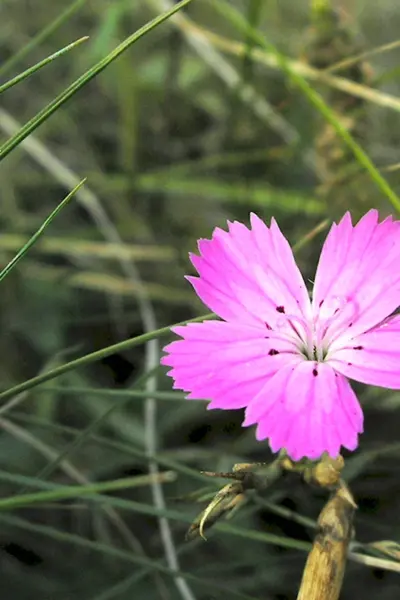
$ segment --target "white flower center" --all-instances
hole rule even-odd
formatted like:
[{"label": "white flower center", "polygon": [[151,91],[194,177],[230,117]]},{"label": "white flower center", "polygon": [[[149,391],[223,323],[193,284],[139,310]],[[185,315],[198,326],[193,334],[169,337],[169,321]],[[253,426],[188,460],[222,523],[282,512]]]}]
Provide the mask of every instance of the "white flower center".
[{"label": "white flower center", "polygon": [[277,329],[279,330],[294,343],[299,351],[306,359],[320,362],[324,361],[328,353],[330,345],[351,326],[357,311],[357,305],[351,298],[336,296],[321,303],[317,314],[313,316],[311,315],[307,318],[303,318],[295,315],[283,314],[276,324]]}]

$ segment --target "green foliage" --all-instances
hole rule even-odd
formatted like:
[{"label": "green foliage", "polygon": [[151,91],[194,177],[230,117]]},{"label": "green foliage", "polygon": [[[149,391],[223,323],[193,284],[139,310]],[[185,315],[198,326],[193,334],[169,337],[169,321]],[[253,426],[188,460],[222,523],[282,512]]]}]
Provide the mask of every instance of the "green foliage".
[{"label": "green foliage", "polygon": [[[331,10],[331,2],[188,0],[115,0],[29,3],[7,0],[0,5],[0,91],[1,273],[0,320],[0,495],[1,583],[9,600],[55,599],[96,600],[157,598],[176,600],[294,598],[323,498],[294,479],[278,482],[263,494],[256,493],[227,521],[218,522],[206,542],[184,542],[186,528],[220,486],[204,476],[201,470],[229,471],[234,463],[273,459],[267,445],[256,442],[253,431],[240,429],[241,414],[206,412],[204,402],[185,402],[183,393],[174,391],[158,360],[173,323],[209,318],[183,278],[191,269],[186,253],[196,249],[196,240],[232,219],[247,220],[250,211],[277,219],[293,245],[304,276],[312,280],[322,240],[329,223],[350,208],[356,217],[375,205],[384,215],[399,208],[396,152],[400,142],[397,121],[399,88],[396,46],[385,46],[399,35],[400,11],[394,1],[349,3],[347,28],[359,48],[361,39],[375,73],[376,90],[350,78],[352,70],[336,64],[322,74],[301,62],[308,25],[318,26],[317,12]],[[394,599],[398,588],[400,525],[398,491],[398,393],[358,388],[366,413],[366,430],[357,452],[346,458],[345,475],[360,506],[343,597]],[[336,173],[335,192],[326,201],[320,186],[331,186],[315,151],[322,120],[330,127],[336,146],[345,148],[354,161],[345,172]],[[358,102],[352,117],[368,124],[359,138],[329,103],[329,89]],[[390,80],[391,90],[378,89],[381,82]],[[346,193],[350,183],[355,197]]]},{"label": "green foliage", "polygon": [[0,272],[0,282],[4,279],[25,255],[37,241],[45,232],[47,228],[60,211],[67,205],[84,182],[84,180],[75,187],[47,218],[39,229],[33,235],[17,254]]}]

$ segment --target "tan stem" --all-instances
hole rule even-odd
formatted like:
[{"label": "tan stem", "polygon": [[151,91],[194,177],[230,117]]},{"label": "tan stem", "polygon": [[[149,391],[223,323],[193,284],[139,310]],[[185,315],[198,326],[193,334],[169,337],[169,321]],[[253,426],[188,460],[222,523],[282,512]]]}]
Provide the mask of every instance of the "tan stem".
[{"label": "tan stem", "polygon": [[307,559],[297,600],[338,600],[343,581],[349,544],[352,534],[352,523],[356,505],[348,489],[342,483],[321,511],[318,521],[318,531],[311,550]]}]

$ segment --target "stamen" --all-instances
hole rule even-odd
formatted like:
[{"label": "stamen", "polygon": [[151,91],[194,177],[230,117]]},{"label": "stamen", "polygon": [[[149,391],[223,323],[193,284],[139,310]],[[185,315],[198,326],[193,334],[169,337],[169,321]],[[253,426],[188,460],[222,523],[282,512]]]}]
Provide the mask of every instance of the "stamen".
[{"label": "stamen", "polygon": [[298,345],[300,343],[306,348],[308,352],[312,351],[313,343],[312,336],[312,332],[308,322],[304,319],[295,315],[287,314],[277,321],[276,326],[279,329],[285,329],[284,334],[292,340]]},{"label": "stamen", "polygon": [[316,346],[322,350],[323,346],[327,350],[330,345],[343,333],[347,322],[353,321],[358,311],[357,303],[351,298],[337,296],[327,301],[325,301],[316,319],[315,324]]}]

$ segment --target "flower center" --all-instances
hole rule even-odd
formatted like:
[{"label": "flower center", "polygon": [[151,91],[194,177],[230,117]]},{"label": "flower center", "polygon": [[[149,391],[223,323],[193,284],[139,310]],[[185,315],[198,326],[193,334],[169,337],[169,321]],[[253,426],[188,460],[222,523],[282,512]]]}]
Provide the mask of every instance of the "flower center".
[{"label": "flower center", "polygon": [[357,310],[357,304],[350,298],[336,296],[320,303],[319,311],[314,317],[310,316],[308,319],[300,317],[296,315],[285,314],[277,321],[276,326],[281,332],[295,344],[301,354],[308,360],[322,362],[326,359],[330,346],[347,328],[351,327]]}]

